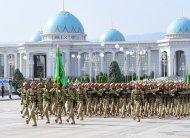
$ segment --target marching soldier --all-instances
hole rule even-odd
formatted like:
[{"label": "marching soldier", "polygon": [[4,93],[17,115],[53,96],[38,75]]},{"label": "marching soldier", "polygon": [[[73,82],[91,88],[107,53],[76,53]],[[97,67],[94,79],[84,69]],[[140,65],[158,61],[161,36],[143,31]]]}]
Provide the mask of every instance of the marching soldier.
[{"label": "marching soldier", "polygon": [[127,97],[126,90],[126,86],[123,82],[123,84],[121,84],[122,89],[121,87],[120,91],[119,95],[120,93],[121,110],[121,118],[125,118],[126,114],[125,115],[126,111]]},{"label": "marching soldier", "polygon": [[51,101],[51,97],[50,90],[51,86],[50,83],[47,82],[47,84],[46,82],[44,86],[46,87],[43,89],[43,116],[45,116],[47,120],[46,124],[49,124],[50,123],[49,116],[49,112],[48,112],[50,108]]},{"label": "marching soldier", "polygon": [[29,99],[30,104],[29,102],[30,108],[29,117],[26,121],[27,124],[29,124],[29,123],[32,118],[33,122],[33,125],[31,126],[37,126],[36,115],[36,105],[37,97],[37,93],[36,84],[37,86],[36,82],[32,82],[31,84],[31,88],[30,89],[29,88],[27,92]]},{"label": "marching soldier", "polygon": [[37,106],[36,113],[38,114],[39,113],[41,117],[42,120],[43,118],[43,114],[42,116],[43,112],[43,93],[44,83],[38,83],[37,86]]},{"label": "marching soldier", "polygon": [[53,86],[54,87],[50,89],[51,103],[50,107],[51,113],[51,114],[56,115],[57,113],[57,109],[56,96],[56,89],[57,85],[54,81]]},{"label": "marching soldier", "polygon": [[61,83],[57,83],[56,93],[56,97],[57,111],[57,118],[55,120],[56,123],[62,124],[62,118],[61,117],[63,109],[63,101],[64,103],[63,98],[63,94],[61,90],[62,90],[62,84]]},{"label": "marching soldier", "polygon": [[69,123],[70,119],[72,120],[71,124],[75,124],[74,115],[74,110],[73,110],[76,104],[76,95],[75,91],[71,85],[70,86],[66,91],[66,94],[67,104],[69,104],[68,109],[68,117],[66,121]]},{"label": "marching soldier", "polygon": [[103,92],[104,102],[103,106],[104,108],[104,118],[105,118],[109,117],[109,113],[110,115],[109,111],[110,97],[109,90],[110,92],[109,88],[110,86],[107,82],[105,85],[104,83],[104,88]]},{"label": "marching soldier", "polygon": [[23,107],[21,111],[21,115],[22,114],[24,115],[21,117],[25,118],[26,115],[28,119],[29,115],[29,113],[28,109],[29,101],[27,93],[27,91],[29,88],[29,84],[26,82],[24,82],[23,85],[23,87],[19,88],[18,91],[20,93],[21,97],[21,104]]},{"label": "marching soldier", "polygon": [[78,113],[77,118],[78,120],[80,117],[80,121],[81,119],[82,121],[84,116],[83,115],[84,105],[86,101],[86,95],[80,83],[79,85],[78,83],[76,92],[77,96],[77,101],[78,107],[77,105],[78,108],[77,115]]},{"label": "marching soldier", "polygon": [[140,122],[141,112],[141,107],[143,103],[142,103],[144,99],[143,97],[143,93],[141,89],[140,91],[140,87],[139,84],[135,84],[135,88],[136,89],[132,90],[131,96],[131,100],[133,107],[134,116],[134,120],[138,119],[137,120],[137,122]]}]

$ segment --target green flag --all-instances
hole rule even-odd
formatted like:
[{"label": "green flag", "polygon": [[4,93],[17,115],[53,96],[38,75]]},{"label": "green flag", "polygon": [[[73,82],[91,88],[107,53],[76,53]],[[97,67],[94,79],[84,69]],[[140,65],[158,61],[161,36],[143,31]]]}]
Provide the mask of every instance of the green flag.
[{"label": "green flag", "polygon": [[64,69],[62,62],[62,60],[60,54],[60,49],[58,48],[56,59],[56,64],[55,73],[54,80],[58,82],[59,83],[61,83],[64,87],[67,83]]}]

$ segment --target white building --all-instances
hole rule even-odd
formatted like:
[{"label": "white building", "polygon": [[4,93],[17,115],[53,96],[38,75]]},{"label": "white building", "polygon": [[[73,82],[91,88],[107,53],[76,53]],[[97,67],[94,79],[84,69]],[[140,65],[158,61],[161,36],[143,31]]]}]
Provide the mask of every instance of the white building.
[{"label": "white building", "polygon": [[92,42],[86,41],[86,35],[83,27],[80,21],[72,14],[66,11],[61,11],[46,24],[43,30],[32,37],[30,41],[15,45],[1,44],[0,47],[0,78],[8,78],[12,76],[14,69],[18,68],[26,78],[54,77],[55,55],[56,57],[57,46],[59,46],[62,54],[63,64],[65,68],[65,71],[68,76],[81,76],[85,74],[88,74],[93,77],[97,75],[99,72],[108,73],[109,66],[112,60],[116,60],[118,63],[123,74],[128,75],[133,73],[150,75],[152,71],[156,73],[156,77],[167,76],[176,76],[174,75],[182,76],[185,71],[185,66],[190,64],[190,20],[184,17],[177,19],[169,25],[164,40],[145,42],[128,42],[119,31],[115,29],[111,29],[105,32],[101,37],[99,42]]}]

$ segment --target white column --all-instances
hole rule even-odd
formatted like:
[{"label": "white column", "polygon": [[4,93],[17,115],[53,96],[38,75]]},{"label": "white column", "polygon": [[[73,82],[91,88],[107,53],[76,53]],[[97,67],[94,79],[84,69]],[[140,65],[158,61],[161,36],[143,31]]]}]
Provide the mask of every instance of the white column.
[{"label": "white column", "polygon": [[26,72],[26,78],[29,78],[30,76],[30,53],[28,52],[26,52],[26,58],[27,56],[26,61],[26,68],[25,66]]},{"label": "white column", "polygon": [[173,63],[174,55],[170,50],[170,53],[168,53],[168,76],[173,76],[173,66],[174,68]]},{"label": "white column", "polygon": [[125,77],[128,73],[127,72],[128,65],[127,62],[127,56],[129,56],[124,53],[124,69],[123,69]]},{"label": "white column", "polygon": [[[81,58],[77,59],[78,61],[78,75],[80,78],[81,74]],[[81,56],[81,53],[80,52],[77,54]]]},{"label": "white column", "polygon": [[[20,53],[20,67],[19,68],[21,73],[23,73],[23,69],[22,68],[23,61],[21,60],[23,60],[22,57],[22,53]],[[23,74],[23,75],[24,75],[25,74]]]},{"label": "white column", "polygon": [[173,60],[174,64],[173,67],[174,65],[174,75],[176,76],[177,75],[176,72],[176,55],[174,55],[174,60],[173,58],[174,62]]},{"label": "white column", "polygon": [[101,57],[101,72],[104,73],[104,57]]},{"label": "white column", "polygon": [[33,54],[31,52],[30,59],[30,77],[33,78],[34,78],[34,61]]},{"label": "white column", "polygon": [[112,60],[116,60],[116,52],[114,52],[116,51],[112,52]]},{"label": "white column", "polygon": [[190,58],[189,60],[190,56],[189,53],[190,55],[189,50],[186,51],[184,51],[184,52],[186,63],[185,65],[188,66],[190,66]]},{"label": "white column", "polygon": [[87,53],[89,54],[89,72],[90,80],[92,80],[92,58],[91,60],[92,56],[92,52]]},{"label": "white column", "polygon": [[[159,66],[158,64],[159,71],[159,75],[161,78],[162,74],[162,60],[161,62],[162,58],[161,59],[162,54],[160,50],[159,51]],[[155,75],[156,77],[156,74]]]},{"label": "white column", "polygon": [[65,71],[68,77],[70,74],[70,69],[69,71],[70,67],[70,52],[68,51],[66,51],[66,57],[65,55],[66,58]]},{"label": "white column", "polygon": [[153,67],[151,64],[151,50],[148,50],[148,75],[152,74],[151,73],[152,68],[151,70],[152,66]]},{"label": "white column", "polygon": [[7,66],[8,68],[7,63],[7,54],[4,54],[4,78],[7,78],[7,71],[8,69]]},{"label": "white column", "polygon": [[18,59],[17,54],[18,53],[14,54],[14,66],[16,70],[18,67]]},{"label": "white column", "polygon": [[47,66],[46,64],[46,77],[49,78],[51,77],[51,71],[52,67],[51,64],[51,60],[50,53],[48,51],[46,54],[47,61],[46,62]]}]

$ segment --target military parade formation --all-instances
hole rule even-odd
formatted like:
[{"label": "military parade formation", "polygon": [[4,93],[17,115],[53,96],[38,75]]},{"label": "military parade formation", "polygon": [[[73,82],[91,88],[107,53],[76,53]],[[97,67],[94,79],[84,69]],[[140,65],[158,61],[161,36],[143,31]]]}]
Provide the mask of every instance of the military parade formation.
[{"label": "military parade formation", "polygon": [[93,83],[73,84],[69,84],[64,86],[60,83],[42,82],[33,81],[30,83],[26,81],[22,85],[18,90],[19,94],[21,97],[21,102],[22,108],[21,113],[27,124],[33,122],[33,126],[37,126],[37,122],[39,119],[46,119],[46,123],[49,124],[50,122],[50,116],[55,116],[55,122],[59,124],[63,123],[62,117],[65,116],[67,117],[66,122],[73,124],[75,124],[75,118],[82,120],[86,117],[90,117],[99,116],[106,118],[111,117],[119,117],[123,118],[130,117],[139,122],[140,122],[142,118],[155,117],[163,118],[168,117],[175,117],[179,119],[190,115],[190,85],[182,83],[177,83],[145,82],[117,83],[104,83]]}]

